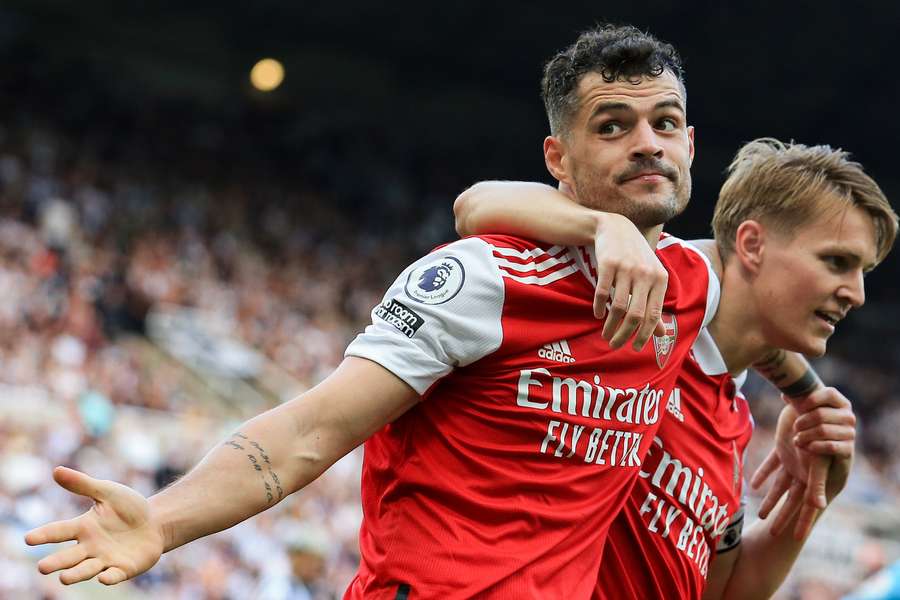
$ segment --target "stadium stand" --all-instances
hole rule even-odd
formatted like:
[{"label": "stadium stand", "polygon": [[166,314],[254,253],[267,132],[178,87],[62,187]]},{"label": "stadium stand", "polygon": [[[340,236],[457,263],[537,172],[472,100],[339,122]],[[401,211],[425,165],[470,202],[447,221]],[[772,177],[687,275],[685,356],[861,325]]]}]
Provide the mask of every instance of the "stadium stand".
[{"label": "stadium stand", "polygon": [[[457,191],[438,178],[427,196],[446,199],[404,225],[420,223],[413,235],[391,236],[391,222],[373,210],[360,214],[333,200],[329,181],[299,190],[250,172],[228,178],[196,168],[191,178],[172,173],[170,165],[94,151],[91,140],[28,120],[30,127],[9,126],[0,133],[0,567],[0,597],[82,598],[200,598],[327,599],[340,597],[356,569],[361,449],[347,456],[315,484],[256,519],[166,555],[158,566],[133,582],[107,592],[96,585],[67,589],[34,568],[41,550],[24,547],[21,535],[34,526],[81,512],[70,496],[50,483],[52,466],[63,464],[152,493],[193,464],[237,422],[316,383],[337,365],[347,342],[362,327],[393,273],[416,254],[451,237],[450,204]],[[855,360],[851,347],[839,348],[815,366],[854,401],[860,420],[860,455],[848,487],[817,530],[781,597],[833,599],[899,556],[900,506],[900,414],[895,373]],[[780,399],[758,379],[748,387],[758,431],[747,460],[752,470],[767,450]],[[396,212],[410,206],[413,193],[403,183],[400,169],[387,164],[362,192],[378,202],[388,199]]]}]

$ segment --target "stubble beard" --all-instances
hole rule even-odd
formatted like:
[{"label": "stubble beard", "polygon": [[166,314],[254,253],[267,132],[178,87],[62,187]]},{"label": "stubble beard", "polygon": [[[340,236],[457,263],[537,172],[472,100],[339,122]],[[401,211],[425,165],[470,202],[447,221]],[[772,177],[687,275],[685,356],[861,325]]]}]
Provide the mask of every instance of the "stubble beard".
[{"label": "stubble beard", "polygon": [[689,173],[676,182],[673,189],[667,194],[663,195],[659,192],[648,191],[638,197],[624,193],[619,186],[599,181],[589,174],[574,177],[576,200],[582,205],[591,209],[620,214],[633,222],[639,230],[647,230],[667,222],[682,212],[686,208],[691,192],[691,179]]}]

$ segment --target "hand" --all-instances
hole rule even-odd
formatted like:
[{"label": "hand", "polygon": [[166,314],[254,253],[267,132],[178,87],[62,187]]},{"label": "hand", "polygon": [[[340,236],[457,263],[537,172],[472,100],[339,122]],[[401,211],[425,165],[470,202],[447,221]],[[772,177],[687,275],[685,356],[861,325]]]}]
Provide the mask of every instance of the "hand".
[{"label": "hand", "polygon": [[818,390],[803,398],[790,400],[799,414],[793,427],[796,434],[793,439],[800,451],[812,457],[813,470],[810,474],[809,487],[820,508],[824,508],[845,487],[855,450],[856,420],[850,401],[837,390],[830,387]]},{"label": "hand", "polygon": [[[618,214],[608,213],[601,219],[595,238],[595,247],[597,259],[597,284],[594,301],[594,314],[598,319],[607,318],[602,331],[602,337],[609,342],[610,348],[620,348],[634,335],[632,346],[636,350],[642,349],[652,334],[665,335],[665,328],[660,320],[668,279],[667,272],[644,237],[630,220]],[[611,306],[607,317],[606,310],[608,300]]]},{"label": "hand", "polygon": [[29,532],[24,539],[28,545],[36,545],[76,540],[77,544],[57,551],[39,561],[38,570],[45,575],[62,569],[59,580],[65,585],[88,580],[99,574],[99,582],[110,586],[148,571],[159,559],[165,546],[162,532],[153,524],[147,499],[127,486],[110,481],[95,479],[77,471],[63,467],[57,467],[52,474],[57,483],[71,492],[91,498],[95,503],[90,510],[76,518],[50,523]]},{"label": "hand", "polygon": [[[776,506],[783,495],[787,492],[787,498],[776,514],[770,529],[772,535],[780,535],[796,515],[797,519],[794,530],[795,539],[804,539],[809,533],[821,509],[816,505],[809,503],[810,492],[815,487],[808,484],[808,480],[816,478],[824,472],[826,479],[830,472],[831,462],[830,457],[807,457],[798,449],[794,458],[786,457],[784,463],[777,449],[773,449],[754,475],[750,485],[757,489],[770,475],[775,474],[774,482],[760,505],[759,517],[765,520]],[[799,475],[794,475],[798,470],[799,464]]]},{"label": "hand", "polygon": [[[803,479],[799,479],[790,474],[790,470],[782,464],[777,452],[773,449],[764,462],[754,474],[750,485],[757,489],[770,475],[775,474],[774,483],[760,504],[758,516],[762,519],[766,519],[782,497],[787,491],[787,498],[777,513],[769,531],[773,535],[780,535],[791,520],[802,507],[806,485]],[[795,528],[795,536],[802,535],[803,529],[798,524]],[[805,513],[803,518],[808,520],[809,514]],[[816,513],[811,516],[814,521]]]},{"label": "hand", "polygon": [[759,510],[760,518],[765,519],[775,507],[783,495],[787,492],[789,497],[776,517],[771,530],[780,533],[787,521],[798,510],[805,491],[809,472],[808,457],[801,454],[793,441],[793,427],[797,417],[795,409],[787,404],[780,413],[776,428],[774,447],[752,477],[751,486],[758,489],[771,475],[775,474],[774,482],[761,503]]},{"label": "hand", "polygon": [[810,532],[817,516],[845,485],[853,458],[856,420],[848,400],[834,388],[822,388],[803,398],[791,399],[792,405],[786,406],[780,415],[776,435],[776,447],[753,476],[752,485],[757,488],[772,474],[778,472],[775,482],[760,507],[760,517],[765,519],[785,492],[789,492],[787,500],[780,510],[770,531],[777,536],[799,509],[800,513],[794,532],[797,539],[802,539]]},{"label": "hand", "polygon": [[[789,400],[798,415],[793,426],[795,432],[794,441],[796,446],[816,455],[830,456],[837,460],[853,460],[856,430],[856,420],[850,401],[834,388],[828,387],[816,391],[803,398]],[[824,485],[821,490],[823,499],[827,496],[829,501],[843,488],[827,489]]]}]

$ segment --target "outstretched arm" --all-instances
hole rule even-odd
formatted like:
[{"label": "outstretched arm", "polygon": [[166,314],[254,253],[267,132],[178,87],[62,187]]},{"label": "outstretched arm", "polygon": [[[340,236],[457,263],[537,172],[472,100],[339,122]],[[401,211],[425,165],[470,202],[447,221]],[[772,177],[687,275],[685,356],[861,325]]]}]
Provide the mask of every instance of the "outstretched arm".
[{"label": "outstretched arm", "polygon": [[414,405],[420,396],[407,384],[376,363],[360,358],[348,357],[332,375],[310,391],[243,424],[232,436],[211,450],[193,470],[171,486],[148,499],[121,484],[94,479],[71,469],[58,468],[53,474],[58,483],[70,491],[92,498],[96,504],[80,517],[48,524],[28,533],[25,541],[31,545],[77,540],[78,544],[55,552],[38,562],[42,574],[63,570],[59,579],[66,584],[87,580],[99,574],[101,583],[109,585],[131,578],[153,567],[162,553],[209,534],[224,530],[278,503],[281,499],[311,482],[339,458]]},{"label": "outstretched arm", "polygon": [[632,344],[636,350],[642,349],[652,334],[662,335],[666,332],[660,318],[669,275],[654,253],[658,231],[652,232],[653,239],[649,240],[626,218],[619,214],[596,211],[579,205],[562,191],[540,183],[488,181],[475,184],[457,198],[454,205],[457,232],[462,236],[481,234],[504,233],[562,245],[594,246],[597,259],[597,283],[594,301],[594,314],[599,319],[606,318],[601,334],[614,349],[620,347],[634,336]]}]

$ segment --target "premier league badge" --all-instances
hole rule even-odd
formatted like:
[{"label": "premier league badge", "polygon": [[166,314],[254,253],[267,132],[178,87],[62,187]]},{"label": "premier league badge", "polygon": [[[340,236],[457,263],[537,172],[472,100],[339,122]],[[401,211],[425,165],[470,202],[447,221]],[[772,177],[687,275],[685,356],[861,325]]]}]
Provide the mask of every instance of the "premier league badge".
[{"label": "premier league badge", "polygon": [[456,258],[452,256],[446,256],[414,269],[409,276],[405,288],[405,292],[408,297],[418,302],[433,305],[442,304],[452,299],[462,288],[465,278],[465,273],[462,263]]},{"label": "premier league badge", "polygon": [[661,320],[665,328],[665,334],[661,336],[653,335],[653,340],[657,363],[660,369],[664,367],[672,353],[676,342],[677,334],[677,321],[673,314],[664,312],[661,316]]}]

